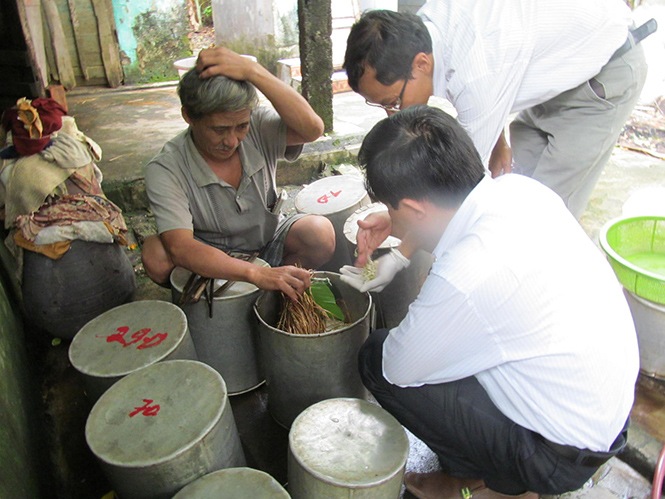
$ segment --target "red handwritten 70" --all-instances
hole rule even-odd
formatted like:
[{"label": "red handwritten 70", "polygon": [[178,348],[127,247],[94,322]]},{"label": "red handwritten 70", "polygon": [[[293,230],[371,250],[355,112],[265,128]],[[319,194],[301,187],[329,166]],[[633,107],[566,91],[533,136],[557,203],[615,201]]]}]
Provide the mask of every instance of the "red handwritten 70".
[{"label": "red handwritten 70", "polygon": [[[158,345],[167,338],[168,333],[156,333],[151,336],[147,336],[151,332],[151,328],[144,328],[135,332],[130,335],[131,341],[127,341],[125,335],[129,332],[129,328],[125,326],[116,328],[118,332],[110,335],[106,338],[107,343],[114,342],[118,342],[124,347],[141,342],[143,342],[136,347],[139,350],[153,347]],[[102,336],[96,336],[101,338]]]},{"label": "red handwritten 70", "polygon": [[141,413],[145,416],[156,416],[160,409],[159,403],[152,406],[148,405],[154,402],[152,399],[143,399],[143,402],[145,402],[144,406],[134,408],[135,410],[129,413],[129,417],[133,417],[140,413]]}]

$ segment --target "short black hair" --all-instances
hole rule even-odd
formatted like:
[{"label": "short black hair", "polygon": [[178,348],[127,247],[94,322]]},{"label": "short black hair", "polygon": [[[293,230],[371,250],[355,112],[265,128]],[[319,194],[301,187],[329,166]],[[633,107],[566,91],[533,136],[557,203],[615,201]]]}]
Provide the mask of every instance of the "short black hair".
[{"label": "short black hair", "polygon": [[401,199],[427,200],[441,207],[458,207],[486,173],[480,157],[471,139],[454,118],[440,109],[423,105],[416,105],[408,108],[378,122],[365,137],[358,155],[359,164],[365,169],[367,189],[372,199],[386,203],[397,209]]},{"label": "short black hair", "polygon": [[343,67],[347,74],[349,86],[358,93],[358,85],[367,65],[375,68],[377,81],[384,85],[391,85],[397,81],[411,76],[413,60],[418,53],[432,53],[432,43],[430,34],[421,18],[416,15],[407,13],[399,13],[389,10],[371,10],[365,12],[352,27],[348,39]]}]

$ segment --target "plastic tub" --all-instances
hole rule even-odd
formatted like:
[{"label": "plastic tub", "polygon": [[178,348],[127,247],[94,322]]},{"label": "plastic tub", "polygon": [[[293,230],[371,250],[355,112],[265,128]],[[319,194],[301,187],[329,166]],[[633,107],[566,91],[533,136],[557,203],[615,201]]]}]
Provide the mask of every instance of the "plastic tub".
[{"label": "plastic tub", "polygon": [[599,238],[600,246],[606,254],[621,284],[629,291],[641,297],[656,303],[665,304],[665,217],[657,216],[639,216],[614,219],[603,226]]},{"label": "plastic tub", "polygon": [[173,64],[174,68],[178,71],[179,78],[182,78],[185,73],[190,69],[194,67],[196,63],[197,57],[189,57],[177,60]]}]

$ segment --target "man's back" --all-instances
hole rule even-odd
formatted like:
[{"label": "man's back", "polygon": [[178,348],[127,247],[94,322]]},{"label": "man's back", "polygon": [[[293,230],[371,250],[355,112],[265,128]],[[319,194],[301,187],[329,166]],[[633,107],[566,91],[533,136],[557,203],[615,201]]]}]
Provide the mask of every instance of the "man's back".
[{"label": "man's back", "polygon": [[638,368],[637,344],[630,312],[609,264],[553,192],[528,178],[508,174],[497,180],[484,179],[469,195],[449,225],[434,253],[437,259],[419,297],[402,324],[392,331],[385,345],[385,374],[392,383],[411,385],[440,383],[475,375],[497,407],[512,420],[556,442],[594,450],[606,450],[624,424],[633,401],[633,390]]}]

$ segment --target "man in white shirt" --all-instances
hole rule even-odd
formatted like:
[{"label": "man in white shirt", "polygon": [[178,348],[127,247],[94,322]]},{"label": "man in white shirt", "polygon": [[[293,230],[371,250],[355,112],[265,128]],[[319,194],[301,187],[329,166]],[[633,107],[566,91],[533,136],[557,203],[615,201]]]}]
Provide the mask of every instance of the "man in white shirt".
[{"label": "man in white shirt", "polygon": [[[484,163],[495,177],[512,169],[540,181],[558,193],[575,216],[580,217],[621,131],[638,98],[646,77],[646,63],[639,39],[651,32],[655,21],[631,35],[630,11],[622,0],[471,0],[460,2],[449,0],[429,0],[416,15],[380,10],[366,12],[353,27],[348,39],[344,65],[351,87],[365,97],[368,104],[382,107],[390,113],[415,104],[426,104],[431,95],[447,98],[456,107],[458,121],[471,137]],[[510,114],[520,112],[510,127],[510,147],[504,136],[504,127]]]},{"label": "man in white shirt", "polygon": [[[406,487],[419,498],[461,499],[527,494],[557,495],[581,487],[605,461],[618,453],[626,443],[626,428],[639,366],[637,340],[630,313],[621,288],[609,264],[554,192],[536,181],[513,173],[493,180],[486,172],[471,140],[455,120],[439,109],[416,105],[379,122],[365,138],[358,159],[365,168],[370,196],[388,205],[390,232],[398,238],[409,236],[415,247],[431,252],[437,258],[418,296],[402,322],[395,329],[374,331],[360,351],[359,366],[364,383],[380,403],[437,454],[443,470],[430,474],[406,474]],[[357,288],[362,286],[363,276],[345,275],[344,280]]]}]

